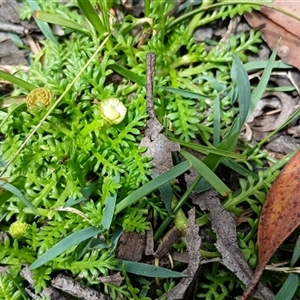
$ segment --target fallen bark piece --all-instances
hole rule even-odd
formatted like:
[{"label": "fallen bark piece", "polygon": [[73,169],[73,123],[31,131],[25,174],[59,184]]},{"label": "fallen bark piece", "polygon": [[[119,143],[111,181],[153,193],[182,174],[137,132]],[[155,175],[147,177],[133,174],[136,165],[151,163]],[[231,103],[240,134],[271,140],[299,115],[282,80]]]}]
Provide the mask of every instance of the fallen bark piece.
[{"label": "fallen bark piece", "polygon": [[173,227],[166,235],[163,239],[157,250],[155,251],[154,256],[156,258],[161,258],[167,254],[172,248],[174,244],[178,242],[181,237],[181,232],[175,227]]},{"label": "fallen bark piece", "polygon": [[[221,263],[231,271],[245,284],[249,282],[253,272],[245,260],[238,246],[235,223],[230,213],[225,210],[220,201],[217,192],[214,190],[210,190],[200,195],[193,195],[193,203],[199,206],[202,210],[206,210],[210,211],[209,218],[212,224],[212,230],[216,233],[217,239],[215,246],[222,255],[222,259]],[[259,284],[257,289],[253,295],[258,299],[269,300],[274,299],[274,294],[267,288],[261,284]]]},{"label": "fallen bark piece", "polygon": [[63,291],[67,293],[83,300],[110,300],[111,298],[100,293],[99,292],[92,289],[83,285],[71,278],[62,274],[60,274],[52,280],[52,286]]},{"label": "fallen bark piece", "polygon": [[249,284],[248,285],[241,299],[245,300],[249,298],[256,286],[268,262],[277,249],[283,242],[300,224],[300,200],[299,196],[300,186],[300,170],[299,166],[300,158],[300,151],[298,151],[291,159],[282,170],[270,189],[262,209],[258,230],[258,264]]},{"label": "fallen bark piece", "polygon": [[33,272],[29,270],[29,269],[28,265],[21,270],[21,271],[20,275],[30,284],[30,288],[27,288],[26,291],[30,297],[34,298],[35,299],[34,297],[38,298],[38,296],[41,296],[48,297],[53,300],[68,300],[62,295],[61,295],[59,291],[52,287],[47,287],[45,288],[37,295],[31,291],[34,291],[34,287]]},{"label": "fallen bark piece", "polygon": [[197,282],[198,275],[200,268],[200,254],[199,250],[201,245],[201,238],[199,235],[199,226],[195,222],[195,207],[188,212],[189,217],[188,218],[188,227],[186,230],[186,243],[189,255],[189,263],[187,269],[183,273],[187,275],[187,277],[182,278],[178,284],[170,291],[166,293],[162,296],[160,298],[166,297],[168,300],[183,299],[194,299],[193,290],[193,282]]},{"label": "fallen bark piece", "polygon": [[124,277],[121,276],[120,272],[118,272],[112,275],[104,276],[96,278],[101,282],[104,283],[107,283],[112,284],[120,287],[124,280]]},{"label": "fallen bark piece", "polygon": [[126,260],[135,261],[137,262],[142,260],[143,254],[145,249],[145,245],[146,237],[145,233],[131,232],[123,232],[120,238],[116,251],[116,257],[120,259]]},{"label": "fallen bark piece", "polygon": [[146,242],[144,254],[148,256],[151,255],[153,255],[154,251],[154,244],[153,233],[153,229],[151,224],[150,222],[150,227],[146,232]]},{"label": "fallen bark piece", "polygon": [[154,78],[155,64],[156,58],[154,53],[147,53],[147,81],[146,85],[147,105],[147,109],[149,117],[146,128],[145,132],[145,136],[140,143],[139,147],[147,147],[147,150],[141,155],[147,156],[151,156],[153,157],[151,170],[155,173],[161,174],[162,173],[173,167],[172,151],[180,151],[180,144],[172,142],[165,137],[161,132],[163,130],[163,126],[160,124],[155,115],[153,97],[153,84]]}]

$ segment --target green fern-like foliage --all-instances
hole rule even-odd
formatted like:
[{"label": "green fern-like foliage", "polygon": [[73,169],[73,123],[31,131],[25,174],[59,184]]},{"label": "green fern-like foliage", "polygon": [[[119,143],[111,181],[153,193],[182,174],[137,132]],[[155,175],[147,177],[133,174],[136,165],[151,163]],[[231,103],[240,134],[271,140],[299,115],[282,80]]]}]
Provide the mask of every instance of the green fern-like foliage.
[{"label": "green fern-like foliage", "polygon": [[144,232],[150,228],[150,224],[148,220],[146,215],[144,215],[147,210],[143,211],[136,208],[132,210],[122,218],[122,226],[126,232],[127,231],[132,232],[132,231],[143,232]]},{"label": "green fern-like foliage", "polygon": [[232,274],[219,265],[213,264],[213,270],[204,269],[203,274],[205,278],[200,281],[199,286],[197,297],[200,299],[214,300],[218,299],[228,299],[229,297],[234,295],[237,290],[241,285],[237,278]]},{"label": "green fern-like foliage", "polygon": [[54,260],[55,269],[64,270],[68,270],[74,274],[82,274],[84,278],[88,279],[90,283],[98,283],[98,277],[102,275],[108,275],[108,271],[114,268],[119,262],[113,257],[113,254],[106,250],[100,250],[96,249],[88,253],[87,253],[80,259],[75,260],[71,261],[66,260],[63,256]]},{"label": "green fern-like foliage", "polygon": [[105,283],[104,286],[104,292],[112,297],[112,299],[129,299],[131,295],[126,286],[124,285],[118,286],[113,284]]},{"label": "green fern-like foliage", "polygon": [[237,207],[243,202],[247,202],[257,213],[257,209],[255,209],[255,205],[262,204],[265,198],[266,198],[267,188],[269,188],[274,181],[278,175],[278,172],[271,172],[267,170],[263,172],[261,171],[258,172],[258,181],[249,175],[246,180],[240,177],[239,181],[241,188],[236,193],[229,195],[227,200],[225,204],[224,203],[225,208],[234,211],[238,216],[240,213],[240,209]]},{"label": "green fern-like foliage", "polygon": [[0,298],[4,300],[17,300],[21,299],[22,295],[21,291],[18,289],[12,280],[11,276],[9,275],[3,275],[0,271]]}]

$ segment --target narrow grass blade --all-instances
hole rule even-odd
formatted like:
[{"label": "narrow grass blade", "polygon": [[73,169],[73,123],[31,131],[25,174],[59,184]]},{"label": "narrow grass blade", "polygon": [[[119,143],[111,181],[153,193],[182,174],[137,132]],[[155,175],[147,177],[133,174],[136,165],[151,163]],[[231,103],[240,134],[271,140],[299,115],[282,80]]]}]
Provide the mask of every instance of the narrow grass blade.
[{"label": "narrow grass blade", "polygon": [[159,87],[166,91],[179,95],[186,98],[201,100],[205,99],[210,98],[209,96],[185,90],[175,88],[167,87]]},{"label": "narrow grass blade", "polygon": [[[270,61],[252,61],[254,62],[249,62],[244,64],[244,67],[246,71],[256,70],[265,69]],[[272,65],[271,66],[272,68],[283,69],[292,69],[293,67],[284,63],[280,61],[274,61]]]},{"label": "narrow grass blade", "polygon": [[90,238],[101,232],[101,229],[94,227],[88,227],[77,232],[73,233],[62,240],[45,253],[42,255],[35,261],[30,265],[29,270],[33,270],[45,264],[65,251],[78,244],[85,240]]},{"label": "narrow grass blade", "polygon": [[77,0],[77,2],[81,10],[85,16],[96,30],[100,35],[104,35],[107,31],[99,17],[95,10],[91,4],[89,0]]},{"label": "narrow grass blade", "polygon": [[[39,28],[45,37],[53,42],[57,44],[58,42],[55,36],[54,36],[50,27],[46,22],[38,20],[36,20],[36,22]],[[34,0],[27,0],[27,2],[32,10],[33,11],[39,11],[41,10],[38,3]]]},{"label": "narrow grass blade", "polygon": [[25,89],[29,91],[31,91],[36,88],[38,87],[25,81],[15,76],[5,72],[1,70],[0,71],[0,78],[1,78],[10,82],[14,84],[24,88]]},{"label": "narrow grass blade", "polygon": [[255,108],[258,102],[261,98],[267,86],[274,64],[276,57],[278,47],[278,43],[273,51],[261,78],[258,85],[257,86],[253,91],[251,95],[250,107],[248,112],[248,116],[246,117],[249,117]]},{"label": "narrow grass blade", "polygon": [[106,202],[102,220],[102,225],[104,229],[109,229],[111,225],[113,219],[116,202],[117,195],[115,193],[113,196],[109,196],[106,198]]},{"label": "narrow grass blade", "polygon": [[171,169],[160,175],[135,191],[120,202],[116,206],[115,214],[119,213],[127,207],[138,201],[138,200],[147,195],[161,186],[166,183],[177,177],[185,172],[191,167],[191,163],[189,161],[185,161],[171,168]]},{"label": "narrow grass blade", "polygon": [[117,270],[122,271],[122,268],[124,264],[125,266],[126,272],[149,277],[166,278],[179,278],[187,276],[183,273],[178,272],[167,269],[162,267],[141,263],[130,261],[123,260],[119,260],[119,264],[116,268]]},{"label": "narrow grass blade", "polygon": [[198,152],[206,155],[211,154],[215,154],[219,156],[224,157],[240,159],[245,159],[247,158],[246,155],[241,154],[221,149],[218,147],[203,146],[203,145],[192,143],[181,140],[176,139],[171,137],[169,137],[170,140],[180,143],[180,145],[194,150]]},{"label": "narrow grass blade", "polygon": [[216,191],[223,196],[227,196],[231,191],[219,178],[217,175],[200,160],[193,155],[184,150],[179,151],[186,159],[191,161],[192,165],[203,178],[205,178]]},{"label": "narrow grass blade", "polygon": [[140,85],[140,86],[144,86],[145,84],[145,79],[129,70],[124,67],[120,65],[115,64],[111,64],[109,67],[116,72],[127,79]]},{"label": "narrow grass blade", "polygon": [[15,33],[8,33],[9,36],[15,45],[16,47],[20,48],[24,47],[24,44],[21,38]]},{"label": "narrow grass blade", "polygon": [[[106,33],[110,33],[110,28],[106,28],[93,7],[89,0],[77,0],[77,2],[81,10],[85,16],[91,24],[101,36],[105,35]],[[107,48],[112,51],[113,45],[112,47],[111,39],[108,39],[107,44]]]},{"label": "narrow grass blade", "polygon": [[[237,122],[235,122],[232,126],[231,131],[233,131],[234,132],[227,137],[218,145],[217,149],[225,150],[229,151],[233,150],[236,144],[239,135],[239,131],[237,129]],[[207,167],[213,171],[217,168],[222,159],[222,157],[213,153],[208,154],[203,161]],[[208,182],[203,178],[202,178],[195,188],[196,193],[197,192],[202,192],[207,190],[211,188]]]},{"label": "narrow grass blade", "polygon": [[163,201],[169,215],[171,216],[172,214],[172,205],[173,191],[170,184],[169,183],[165,183],[165,184],[159,187],[159,190],[161,194],[162,198]]},{"label": "narrow grass blade", "polygon": [[239,174],[246,177],[249,176],[254,177],[252,178],[258,179],[258,175],[255,173],[243,167],[239,164],[237,163],[233,160],[229,158],[225,157],[223,157],[221,163],[226,166],[228,167]]},{"label": "narrow grass blade", "polygon": [[295,245],[294,252],[293,250],[293,255],[291,261],[291,267],[293,267],[298,260],[300,256],[300,238],[299,236]]},{"label": "narrow grass blade", "polygon": [[213,130],[213,145],[216,146],[220,143],[220,132],[221,120],[220,113],[221,115],[220,108],[220,101],[219,96],[216,96],[215,100],[214,98],[214,113]]},{"label": "narrow grass blade", "polygon": [[231,76],[233,80],[233,81],[237,83],[238,92],[239,114],[239,125],[240,129],[241,129],[245,122],[248,114],[249,113],[250,95],[250,83],[248,77],[248,75],[242,63],[236,54],[234,56],[233,62],[231,70]]},{"label": "narrow grass blade", "polygon": [[37,210],[25,197],[20,190],[15,187],[11,184],[7,182],[0,180],[0,188],[4,189],[10,192],[20,199],[21,202],[25,205],[33,212],[37,215],[39,215],[38,211]]},{"label": "narrow grass blade", "polygon": [[90,32],[84,28],[79,24],[73,21],[67,19],[59,15],[55,14],[46,13],[41,11],[34,11],[33,15],[35,19],[47,22],[48,23],[55,24],[60,26],[69,28],[74,30],[79,31],[85,34],[90,35]]},{"label": "narrow grass blade", "polygon": [[285,282],[278,293],[274,298],[274,300],[288,300],[292,299],[296,292],[298,287],[299,278],[298,275],[294,274],[289,274],[289,275]]}]

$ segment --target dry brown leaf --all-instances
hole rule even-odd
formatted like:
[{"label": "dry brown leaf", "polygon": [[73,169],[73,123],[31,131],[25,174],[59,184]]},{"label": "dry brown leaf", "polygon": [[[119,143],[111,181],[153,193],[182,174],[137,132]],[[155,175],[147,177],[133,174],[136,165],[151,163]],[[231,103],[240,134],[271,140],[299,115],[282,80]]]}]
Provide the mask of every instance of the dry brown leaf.
[{"label": "dry brown leaf", "polygon": [[[300,70],[300,21],[297,20],[291,17],[267,7],[263,7],[260,12],[247,13],[244,15],[247,21],[254,29],[263,26],[262,30],[263,38],[272,50],[274,48],[281,37],[282,38],[278,50],[278,56],[285,62],[292,65]],[[295,15],[300,15],[300,7],[298,1],[285,1],[275,0],[273,4]]]},{"label": "dry brown leaf", "polygon": [[[265,93],[261,100],[259,101],[252,114],[248,117],[248,122],[252,130],[257,131],[264,132],[268,132],[272,131],[276,129],[286,122],[294,110],[295,106],[295,102],[292,97],[285,93],[281,92],[268,92],[270,93]],[[265,112],[266,110],[270,110],[266,113]]]},{"label": "dry brown leaf", "polygon": [[258,230],[258,255],[259,261],[256,269],[241,299],[242,300],[248,299],[255,288],[269,260],[280,245],[300,224],[300,200],[299,196],[300,186],[300,169],[299,165],[300,157],[300,151],[298,151],[286,165],[281,172],[276,180],[273,184],[268,194],[262,209]]}]

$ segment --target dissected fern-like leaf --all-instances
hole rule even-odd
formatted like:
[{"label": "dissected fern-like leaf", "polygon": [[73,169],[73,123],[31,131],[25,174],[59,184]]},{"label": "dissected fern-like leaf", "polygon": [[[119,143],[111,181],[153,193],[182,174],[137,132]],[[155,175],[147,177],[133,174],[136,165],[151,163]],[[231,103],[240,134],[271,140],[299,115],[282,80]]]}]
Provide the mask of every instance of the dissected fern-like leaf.
[{"label": "dissected fern-like leaf", "polygon": [[133,209],[129,214],[125,215],[122,219],[122,226],[125,231],[129,231],[130,232],[135,231],[140,232],[144,232],[150,228],[150,224],[145,215],[145,211],[144,211],[137,209]]}]

